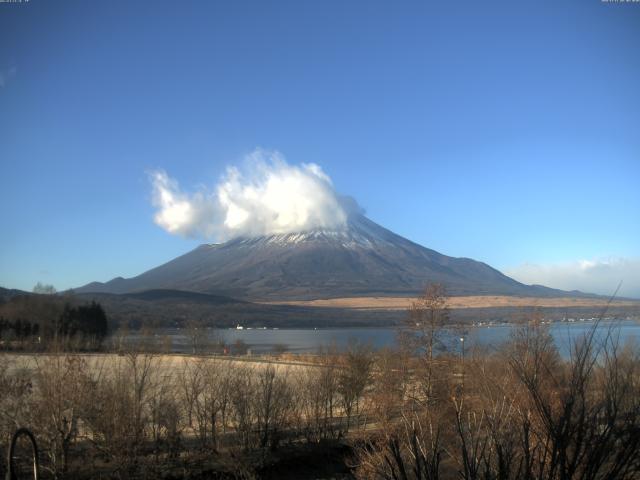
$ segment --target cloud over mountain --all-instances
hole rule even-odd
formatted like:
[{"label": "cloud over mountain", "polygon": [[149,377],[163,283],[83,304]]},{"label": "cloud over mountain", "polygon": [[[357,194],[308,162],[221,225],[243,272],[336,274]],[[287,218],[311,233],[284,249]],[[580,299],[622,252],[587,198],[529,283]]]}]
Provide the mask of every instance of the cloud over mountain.
[{"label": "cloud over mountain", "polygon": [[538,264],[526,263],[516,267],[505,269],[506,274],[524,283],[531,284],[541,284],[555,288],[570,290],[578,290],[606,295],[612,295],[618,285],[622,280],[622,285],[618,295],[640,298],[640,258],[622,258],[612,257],[592,260],[582,260],[571,262],[552,264]]},{"label": "cloud over mountain", "polygon": [[155,223],[170,233],[188,237],[222,241],[237,237],[300,232],[316,229],[338,229],[345,226],[349,213],[360,208],[354,200],[337,194],[328,175],[317,164],[290,165],[280,153],[258,149],[248,155],[241,169],[231,165],[214,188],[201,188],[192,192],[183,191],[176,180],[172,178],[163,170],[154,171],[150,175],[153,190],[152,201],[157,210],[154,217]]}]

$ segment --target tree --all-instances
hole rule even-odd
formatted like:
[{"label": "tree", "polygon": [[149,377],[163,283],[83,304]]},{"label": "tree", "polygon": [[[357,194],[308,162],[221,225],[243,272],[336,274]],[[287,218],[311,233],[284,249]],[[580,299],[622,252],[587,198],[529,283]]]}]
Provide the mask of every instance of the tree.
[{"label": "tree", "polygon": [[390,423],[393,419],[394,412],[403,407],[407,385],[407,374],[408,358],[398,349],[383,348],[377,352],[375,360],[375,375],[373,379],[372,400],[377,415],[384,424]]},{"label": "tree", "polygon": [[248,368],[242,366],[237,368],[235,375],[232,379],[229,398],[232,409],[233,422],[235,425],[241,444],[245,451],[250,448],[251,435],[253,431],[253,400],[255,389],[255,372]]},{"label": "tree", "polygon": [[422,362],[422,374],[421,383],[423,387],[423,394],[426,401],[432,400],[434,395],[433,386],[434,354],[437,349],[444,347],[443,336],[446,327],[450,320],[447,303],[448,299],[444,286],[435,282],[427,285],[423,293],[419,298],[412,302],[406,324],[406,330],[401,333],[401,341],[409,350],[418,355]]},{"label": "tree", "polygon": [[91,396],[93,392],[87,365],[82,358],[74,356],[64,356],[54,355],[43,361],[39,361],[38,356],[34,357],[36,367],[34,377],[38,393],[30,403],[33,424],[37,431],[39,440],[43,442],[50,462],[50,469],[55,477],[64,476],[69,467],[70,451],[78,434],[78,422],[83,400]]},{"label": "tree", "polygon": [[192,348],[192,352],[194,355],[201,352],[203,348],[203,344],[205,343],[205,339],[207,332],[205,327],[203,323],[195,319],[191,319],[186,322],[185,327],[185,333],[187,337]]},{"label": "tree", "polygon": [[86,337],[90,340],[95,340],[98,344],[105,338],[108,332],[108,324],[106,315],[102,307],[99,303],[92,301],[91,304],[74,307],[67,303],[59,319],[57,333],[63,337],[70,338],[77,335]]},{"label": "tree", "polygon": [[57,293],[57,292],[56,288],[52,285],[48,284],[43,284],[39,281],[33,288],[33,293],[39,294],[52,295]]},{"label": "tree", "polygon": [[262,449],[270,446],[274,450],[277,446],[282,432],[285,428],[289,412],[293,404],[293,395],[286,375],[277,370],[273,365],[269,364],[257,372],[254,386],[253,403],[253,409],[256,421],[257,432],[259,436],[259,444]]},{"label": "tree", "polygon": [[84,315],[86,319],[85,333],[95,338],[99,341],[101,341],[108,335],[108,323],[106,314],[103,308],[99,303],[92,301],[90,305],[78,307]]},{"label": "tree", "polygon": [[320,348],[318,367],[303,369],[298,377],[298,402],[300,428],[308,442],[317,442],[335,437],[337,433],[335,429],[334,413],[338,387],[338,368],[336,364],[337,354],[334,347]]},{"label": "tree", "polygon": [[341,396],[342,405],[347,418],[346,429],[348,432],[354,407],[358,409],[359,401],[366,388],[371,382],[371,371],[373,360],[372,347],[355,342],[351,342],[349,346],[348,350],[344,358],[344,363],[338,377],[338,390]]}]

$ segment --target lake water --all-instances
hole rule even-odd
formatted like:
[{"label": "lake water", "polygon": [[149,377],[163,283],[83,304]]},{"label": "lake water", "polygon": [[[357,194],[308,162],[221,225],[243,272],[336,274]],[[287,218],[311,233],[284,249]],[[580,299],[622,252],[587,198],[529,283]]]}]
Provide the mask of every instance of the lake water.
[{"label": "lake water", "polygon": [[[239,341],[243,342],[252,354],[268,353],[277,350],[284,350],[297,353],[313,353],[318,351],[320,347],[334,345],[339,349],[344,349],[350,342],[355,341],[372,345],[374,348],[391,347],[396,346],[398,328],[331,328],[324,329],[205,329],[201,332],[210,343],[217,343],[220,339],[227,345],[233,345]],[[515,325],[498,325],[467,327],[462,333],[457,331],[450,334],[447,340],[451,350],[460,351],[460,338],[464,338],[465,350],[478,346],[491,348],[499,346],[509,339]],[[159,346],[169,343],[172,351],[179,353],[188,353],[193,350],[185,330],[173,328],[154,330],[152,338],[144,337],[137,333],[128,335],[127,342],[152,342]],[[550,332],[561,354],[568,357],[572,343],[594,327],[593,321],[577,321],[573,323],[559,322],[549,325]],[[629,320],[602,321],[597,328],[597,336],[603,336],[609,331],[620,338],[621,342],[640,340],[640,322]]]}]

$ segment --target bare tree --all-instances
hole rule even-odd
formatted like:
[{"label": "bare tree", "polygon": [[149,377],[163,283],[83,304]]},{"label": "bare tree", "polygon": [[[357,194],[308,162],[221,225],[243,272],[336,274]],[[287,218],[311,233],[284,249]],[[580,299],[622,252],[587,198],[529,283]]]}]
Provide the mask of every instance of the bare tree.
[{"label": "bare tree", "polygon": [[185,333],[189,341],[192,351],[194,355],[202,352],[206,344],[206,336],[207,332],[205,327],[203,323],[199,321],[194,319],[189,319],[185,324]]},{"label": "bare tree", "polygon": [[198,359],[194,359],[186,358],[177,382],[180,390],[180,399],[186,414],[187,421],[189,428],[194,428],[194,413],[196,401],[201,394],[204,388],[203,371],[202,361]]},{"label": "bare tree", "polygon": [[34,357],[36,368],[34,378],[38,393],[32,399],[30,407],[32,418],[32,424],[40,441],[44,443],[44,449],[49,459],[50,469],[55,478],[65,475],[68,471],[70,450],[78,434],[78,423],[81,416],[83,399],[91,394],[91,384],[87,369],[86,363],[82,358],[75,355],[63,354],[49,355],[45,358]]},{"label": "bare tree", "polygon": [[230,403],[232,407],[232,413],[234,426],[240,438],[242,447],[247,451],[250,447],[252,439],[253,424],[254,416],[252,398],[255,392],[254,385],[254,374],[252,370],[246,367],[237,367],[231,384],[230,393]]},{"label": "bare tree", "polygon": [[[31,401],[34,391],[33,383],[30,372],[24,369],[17,369],[10,361],[5,354],[0,354],[0,450],[8,449],[8,444],[15,430],[20,427],[28,425],[31,415],[30,409]],[[4,461],[7,455],[2,451],[0,457],[0,466],[5,468]]]},{"label": "bare tree", "polygon": [[628,351],[621,355],[619,343],[609,330],[603,339],[598,338],[598,321],[583,339],[575,342],[571,361],[561,369],[548,353],[548,349],[539,347],[546,345],[546,334],[534,331],[526,336],[532,346],[531,351],[515,351],[511,358],[512,368],[525,388],[528,397],[527,414],[534,419],[527,421],[527,442],[525,446],[525,456],[535,455],[536,460],[524,473],[526,478],[540,477],[564,479],[575,478],[635,478],[640,472],[640,406],[639,363],[637,353]]},{"label": "bare tree", "polygon": [[316,418],[319,422],[316,426],[321,438],[325,439],[334,437],[336,435],[335,414],[338,392],[338,371],[335,348],[331,347],[321,354],[321,368],[315,371],[309,378],[311,382],[308,387],[315,390],[315,394],[313,394],[313,407],[318,409]]},{"label": "bare tree", "polygon": [[184,427],[182,410],[180,406],[179,390],[173,378],[169,375],[165,375],[162,380],[157,385],[149,399],[149,427],[154,447],[154,451],[157,465],[160,460],[160,454],[165,450],[168,454],[169,458],[174,459],[178,458],[180,452],[182,435]]},{"label": "bare tree", "polygon": [[156,376],[161,369],[152,353],[141,354],[133,351],[127,353],[125,357],[117,357],[105,372],[93,381],[92,396],[85,398],[83,420],[91,433],[89,437],[98,451],[114,461],[117,471],[126,477],[133,474],[141,452],[148,438],[147,431],[150,422],[152,406],[151,400],[154,395],[159,380]]},{"label": "bare tree", "polygon": [[41,294],[50,295],[56,294],[57,292],[56,288],[52,285],[48,284],[44,284],[40,282],[36,282],[38,283],[33,287],[33,293]]},{"label": "bare tree", "polygon": [[352,416],[354,408],[358,410],[359,402],[365,390],[371,382],[371,370],[373,362],[373,352],[370,346],[355,342],[351,342],[346,353],[343,357],[343,364],[338,376],[338,391],[340,395],[343,409],[347,419],[346,427],[346,431],[349,431]]},{"label": "bare tree", "polygon": [[339,401],[338,388],[338,382],[339,368],[337,364],[336,352],[334,348],[321,348],[317,360],[317,366],[306,368],[297,372],[294,378],[295,382],[295,396],[294,401],[298,411],[294,412],[298,430],[308,442],[315,443],[325,440],[335,438],[340,434],[336,424],[336,412]]},{"label": "bare tree", "polygon": [[260,447],[265,448],[269,446],[273,449],[277,447],[281,434],[288,423],[289,412],[292,406],[292,390],[288,382],[287,372],[278,371],[274,365],[270,364],[258,372],[253,398],[254,402],[253,410],[255,414]]},{"label": "bare tree", "polygon": [[217,449],[218,430],[222,427],[222,432],[226,434],[227,418],[230,401],[229,397],[234,372],[229,362],[222,362],[210,360],[206,362],[204,374],[204,394],[208,398],[207,403],[208,407],[207,411],[213,449]]},{"label": "bare tree", "polygon": [[418,415],[414,413],[403,417],[393,429],[385,431],[379,436],[370,440],[356,449],[359,462],[356,471],[356,478],[364,480],[376,479],[411,480],[438,480],[441,476],[441,465],[445,452],[442,440],[441,429],[430,415]]},{"label": "bare tree", "polygon": [[207,359],[195,359],[187,362],[188,367],[181,380],[184,402],[186,406],[189,419],[189,424],[193,429],[203,448],[208,447],[217,448],[217,441],[218,431],[221,426],[224,432],[226,427],[232,377],[229,368],[230,363]]},{"label": "bare tree", "polygon": [[446,291],[441,284],[431,283],[425,289],[421,297],[412,302],[406,324],[407,328],[400,333],[400,340],[403,345],[419,357],[422,366],[418,371],[422,392],[423,400],[428,402],[434,400],[434,359],[436,351],[445,345],[443,339],[445,328],[449,322],[449,314]]},{"label": "bare tree", "polygon": [[374,376],[372,381],[373,387],[371,394],[371,400],[379,421],[386,425],[392,422],[393,419],[404,406],[405,396],[407,387],[408,365],[407,357],[402,350],[385,348],[378,351],[375,360]]}]

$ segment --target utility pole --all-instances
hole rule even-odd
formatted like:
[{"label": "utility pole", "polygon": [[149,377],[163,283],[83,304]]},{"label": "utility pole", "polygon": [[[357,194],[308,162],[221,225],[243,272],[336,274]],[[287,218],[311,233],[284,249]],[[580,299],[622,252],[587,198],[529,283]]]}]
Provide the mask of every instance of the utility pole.
[{"label": "utility pole", "polygon": [[460,337],[461,347],[461,364],[462,368],[461,375],[461,385],[463,391],[464,389],[464,378],[465,374],[464,367],[465,352],[464,345],[464,337]]}]

